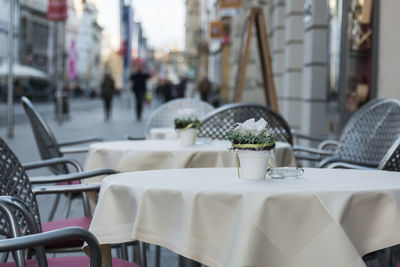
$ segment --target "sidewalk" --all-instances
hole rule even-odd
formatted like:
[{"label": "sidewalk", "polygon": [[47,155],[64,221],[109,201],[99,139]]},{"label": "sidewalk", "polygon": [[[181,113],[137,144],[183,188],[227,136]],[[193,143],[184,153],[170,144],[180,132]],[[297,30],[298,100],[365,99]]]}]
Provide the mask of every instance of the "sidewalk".
[{"label": "sidewalk", "polygon": [[[64,120],[62,124],[58,123],[55,118],[53,103],[33,103],[37,108],[46,121],[53,132],[57,140],[60,141],[87,136],[95,136],[103,138],[105,140],[114,140],[125,139],[126,135],[137,136],[144,136],[144,123],[154,108],[145,106],[143,120],[141,121],[136,121],[132,99],[121,96],[113,99],[113,110],[111,120],[107,121],[104,120],[103,104],[101,99],[72,99],[70,103],[70,108],[69,119]],[[5,119],[0,125],[0,135],[12,148],[22,162],[25,162],[40,159],[31,127],[23,110],[21,103],[15,103],[14,111],[15,115],[14,138],[7,138],[7,123]],[[0,109],[0,117],[7,117],[7,105],[1,102]]]}]

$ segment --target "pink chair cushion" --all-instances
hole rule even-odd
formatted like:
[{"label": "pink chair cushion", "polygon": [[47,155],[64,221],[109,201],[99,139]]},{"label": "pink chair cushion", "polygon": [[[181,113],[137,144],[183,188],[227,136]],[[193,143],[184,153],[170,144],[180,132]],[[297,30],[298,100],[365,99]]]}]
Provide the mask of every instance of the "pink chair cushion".
[{"label": "pink chair cushion", "polygon": [[[63,228],[68,227],[81,227],[87,230],[88,230],[92,219],[92,217],[81,217],[79,218],[69,218],[69,219],[53,221],[42,223],[42,231],[45,232],[49,231]],[[83,241],[82,241],[78,239],[72,239],[65,241],[61,242],[47,246],[47,248],[55,248],[74,247],[78,247],[83,245]]]},{"label": "pink chair cushion", "polygon": [[[85,256],[80,256],[78,257],[66,257],[52,258],[48,258],[48,266],[51,267],[84,267],[88,267],[89,265],[89,258]],[[140,267],[139,265],[125,261],[121,259],[116,258],[112,258],[112,266],[115,267]],[[38,265],[37,260],[28,260],[26,266],[29,267],[38,267]],[[16,266],[14,262],[9,262],[7,263],[2,263],[1,262],[0,267],[12,267]]]},{"label": "pink chair cushion", "polygon": [[59,182],[55,184],[57,185],[62,185],[75,184],[79,184],[82,182],[79,180],[74,180],[69,183],[70,182]]}]

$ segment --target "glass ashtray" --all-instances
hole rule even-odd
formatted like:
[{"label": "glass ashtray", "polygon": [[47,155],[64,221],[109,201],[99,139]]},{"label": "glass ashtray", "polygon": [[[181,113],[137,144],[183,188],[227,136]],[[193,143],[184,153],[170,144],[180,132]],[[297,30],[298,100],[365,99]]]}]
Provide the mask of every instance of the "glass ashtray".
[{"label": "glass ashtray", "polygon": [[270,178],[280,179],[288,177],[295,177],[295,178],[300,176],[304,173],[304,169],[303,168],[289,167],[272,167],[274,168],[270,168],[267,170],[267,174],[272,177]]}]

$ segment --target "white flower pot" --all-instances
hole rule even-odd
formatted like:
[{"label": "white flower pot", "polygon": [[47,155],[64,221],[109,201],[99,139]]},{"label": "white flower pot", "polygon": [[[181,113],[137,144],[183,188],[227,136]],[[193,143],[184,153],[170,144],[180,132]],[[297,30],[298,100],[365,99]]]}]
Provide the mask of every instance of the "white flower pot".
[{"label": "white flower pot", "polygon": [[240,165],[240,178],[247,179],[257,180],[261,179],[265,179],[266,173],[268,166],[268,161],[272,154],[272,150],[264,151],[260,151],[244,150],[238,149],[237,151],[239,159]]},{"label": "white flower pot", "polygon": [[182,130],[179,131],[179,137],[182,145],[185,146],[190,146],[194,145],[197,137],[197,129],[191,128],[190,129]]}]

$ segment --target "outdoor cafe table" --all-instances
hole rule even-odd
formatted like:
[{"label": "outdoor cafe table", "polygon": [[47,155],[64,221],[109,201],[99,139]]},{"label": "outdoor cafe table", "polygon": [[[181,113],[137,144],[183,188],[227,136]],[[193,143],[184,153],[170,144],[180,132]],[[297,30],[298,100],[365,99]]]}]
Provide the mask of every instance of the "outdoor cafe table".
[{"label": "outdoor cafe table", "polygon": [[109,176],[103,180],[96,210],[89,230],[96,236],[101,244],[109,244],[137,240],[160,245],[189,258],[210,266],[333,266],[365,266],[360,256],[373,251],[400,243],[400,174],[395,172],[336,169],[316,169],[306,168],[302,177],[287,179],[270,179],[254,181],[238,179],[236,168],[203,168],[201,169],[180,169],[147,171],[124,173]]},{"label": "outdoor cafe table", "polygon": [[[220,167],[236,167],[238,163],[235,153],[229,150],[230,142],[223,140],[199,139],[197,144],[193,146],[182,146],[179,140],[151,140],[129,141],[130,140],[107,142],[103,142],[91,144],[85,162],[85,169],[88,170],[100,168],[110,168],[120,172],[160,169],[187,168]],[[288,143],[277,142],[275,149],[275,158],[272,163],[273,165],[284,166],[295,166],[295,161],[291,147]],[[100,181],[102,177],[86,179],[86,182],[93,182]]]}]

